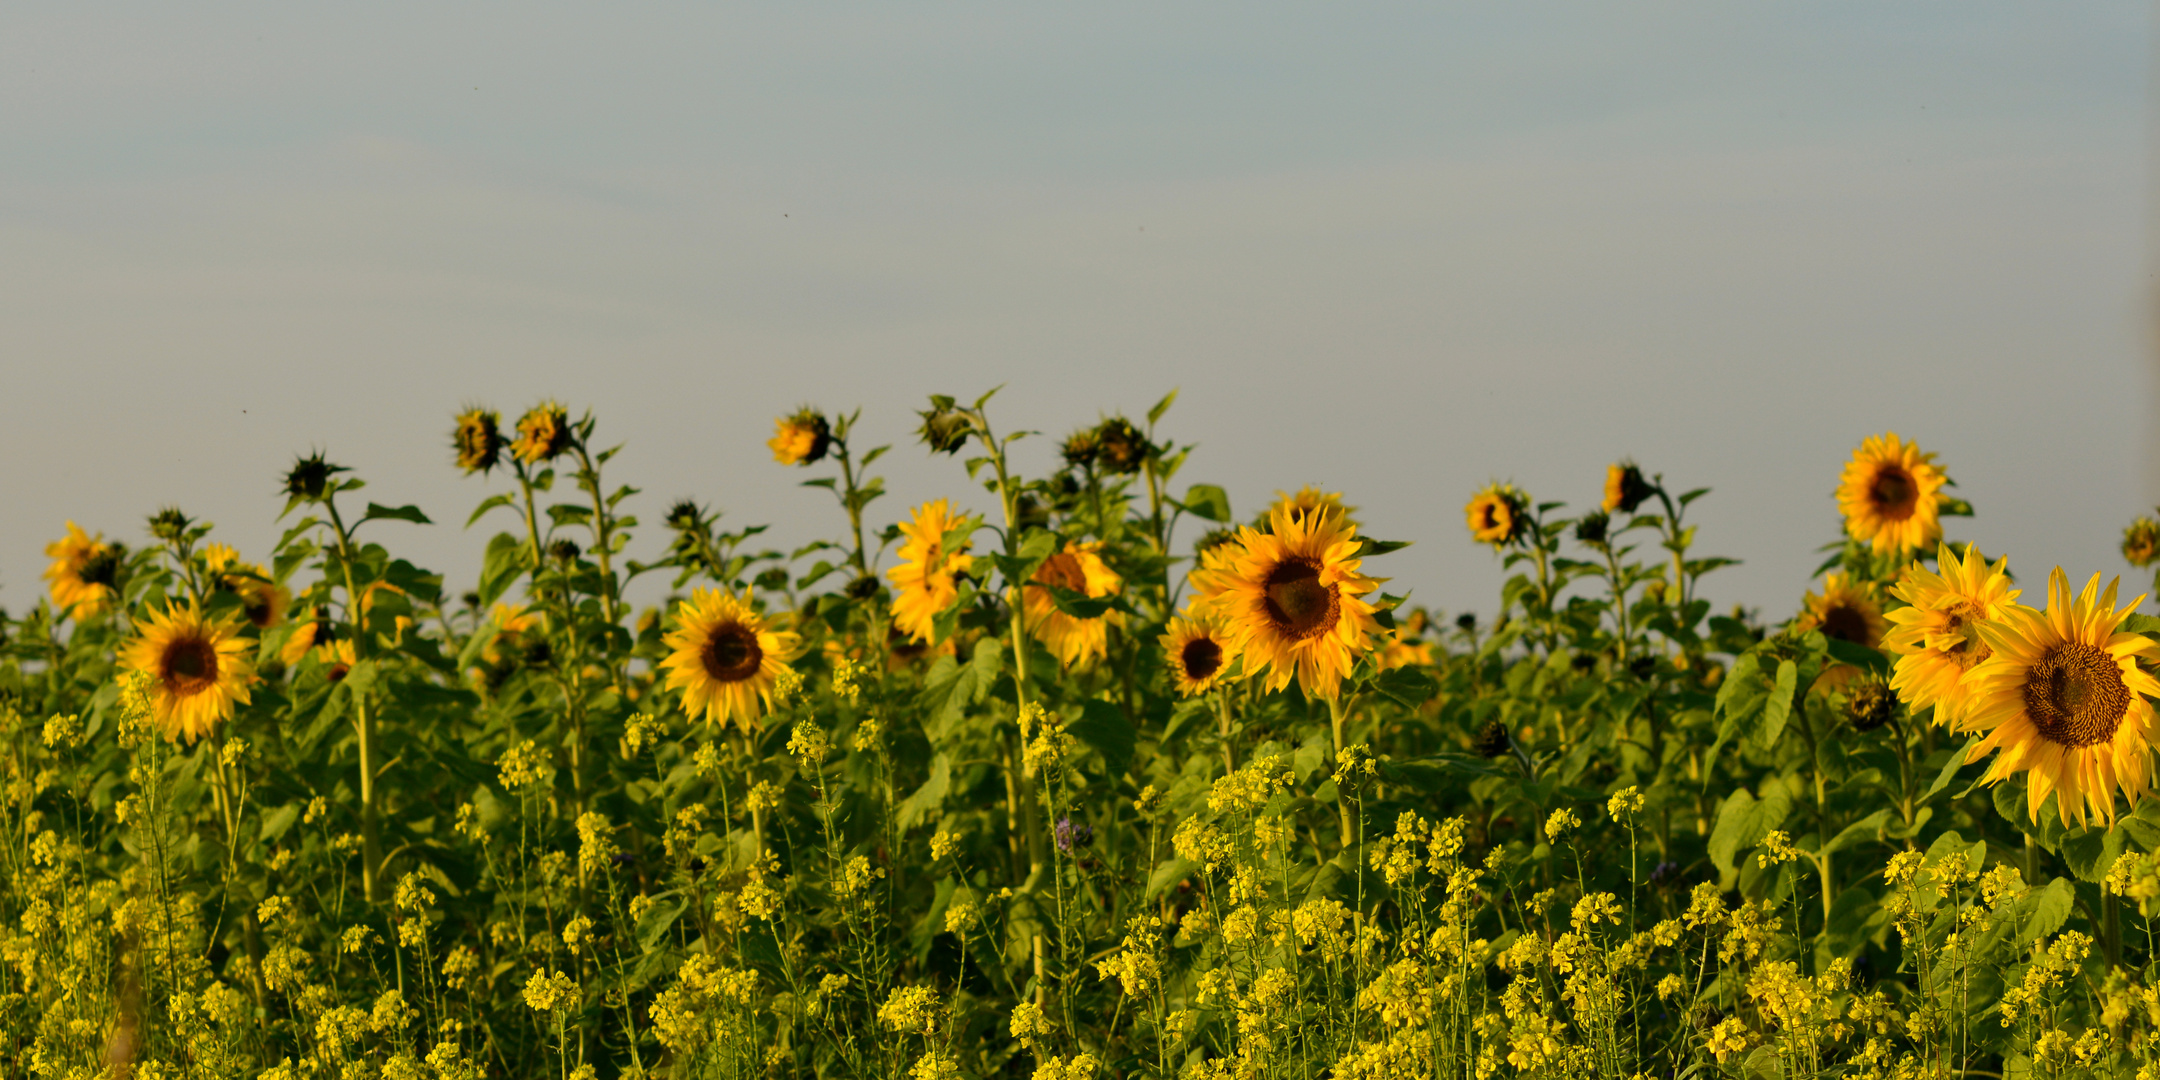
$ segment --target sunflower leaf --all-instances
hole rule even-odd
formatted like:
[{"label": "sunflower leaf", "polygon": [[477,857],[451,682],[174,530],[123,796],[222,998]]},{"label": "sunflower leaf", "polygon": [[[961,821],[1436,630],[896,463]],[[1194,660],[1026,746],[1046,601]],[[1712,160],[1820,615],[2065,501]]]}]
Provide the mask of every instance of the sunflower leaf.
[{"label": "sunflower leaf", "polygon": [[507,493],[500,493],[482,501],[471,514],[465,527],[469,529],[472,525],[477,523],[483,516],[493,509],[512,504],[512,496]]},{"label": "sunflower leaf", "polygon": [[1232,520],[1232,509],[1227,493],[1221,486],[1209,484],[1195,484],[1189,487],[1181,506],[1187,512],[1216,523],[1226,523]]},{"label": "sunflower leaf", "polygon": [[1111,776],[1123,775],[1132,758],[1136,740],[1134,729],[1122,710],[1112,703],[1098,700],[1083,701],[1081,717],[1065,724],[1064,731],[1093,749],[1102,756]]},{"label": "sunflower leaf", "polygon": [[1414,541],[1390,541],[1364,538],[1354,557],[1362,558],[1384,555],[1411,546]]},{"label": "sunflower leaf", "polygon": [[1857,643],[1832,638],[1827,640],[1827,651],[1832,658],[1861,669],[1887,675],[1889,671],[1888,659],[1879,650]]},{"label": "sunflower leaf", "polygon": [[1372,683],[1372,689],[1407,708],[1415,709],[1431,698],[1440,688],[1437,680],[1420,665],[1405,665],[1382,672]]},{"label": "sunflower leaf", "polygon": [[1750,734],[1758,746],[1767,749],[1774,747],[1780,739],[1794,707],[1799,675],[1798,664],[1788,659],[1779,662],[1773,687],[1764,702],[1760,725]]},{"label": "sunflower leaf", "polygon": [[1090,597],[1078,591],[1054,584],[1037,582],[1033,586],[1047,589],[1057,610],[1074,618],[1085,619],[1101,618],[1108,611],[1114,610],[1133,615],[1133,610],[1121,595],[1114,594],[1098,597]]},{"label": "sunflower leaf", "polygon": [[374,520],[401,520],[417,524],[432,524],[431,520],[415,505],[409,505],[393,508],[370,502],[360,522],[355,523],[355,529],[360,524]]},{"label": "sunflower leaf", "polygon": [[527,546],[511,533],[503,532],[491,539],[484,555],[483,566],[477,585],[481,607],[495,603],[526,568],[528,560]]},{"label": "sunflower leaf", "polygon": [[1179,394],[1179,389],[1173,389],[1148,411],[1147,417],[1148,423],[1152,426],[1169,410]]}]

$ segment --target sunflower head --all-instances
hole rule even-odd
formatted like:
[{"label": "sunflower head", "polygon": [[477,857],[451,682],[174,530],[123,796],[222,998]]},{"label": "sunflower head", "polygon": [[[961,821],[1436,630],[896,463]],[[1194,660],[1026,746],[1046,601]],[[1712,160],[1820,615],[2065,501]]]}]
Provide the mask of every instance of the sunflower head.
[{"label": "sunflower head", "polygon": [[1100,450],[1096,429],[1087,428],[1073,431],[1061,445],[1060,452],[1068,466],[1085,470],[1094,463]]},{"label": "sunflower head", "polygon": [[456,415],[453,436],[456,465],[467,474],[488,472],[499,463],[504,444],[500,429],[499,415],[492,410],[473,405]]},{"label": "sunflower head", "polygon": [[1218,685],[1230,670],[1237,657],[1236,643],[1229,627],[1220,620],[1202,616],[1198,617],[1173,617],[1160,639],[1176,686],[1181,695],[1189,697],[1204,693]]},{"label": "sunflower head", "polygon": [[510,445],[511,452],[520,461],[530,465],[548,462],[570,449],[573,435],[566,407],[551,399],[532,407],[517,421],[517,438]]},{"label": "sunflower head", "polygon": [[1609,465],[1601,508],[1607,513],[1631,514],[1657,490],[1644,477],[1638,466],[1630,460]]},{"label": "sunflower head", "polygon": [[740,598],[725,591],[698,589],[675,609],[675,626],[663,639],[671,652],[662,663],[669,689],[680,691],[685,713],[723,727],[731,723],[744,730],[755,729],[773,704],[777,684],[799,649],[798,635],[771,629],[753,606],[747,591]]},{"label": "sunflower head", "polygon": [[1898,696],[1889,685],[1878,677],[1868,677],[1855,684],[1846,695],[1845,716],[1856,731],[1870,731],[1886,726],[1895,718],[1899,703]]},{"label": "sunflower head", "polygon": [[1294,518],[1301,521],[1312,515],[1329,515],[1341,517],[1354,529],[1359,523],[1349,515],[1357,508],[1345,505],[1340,493],[1329,493],[1308,484],[1294,494],[1278,491],[1276,500],[1262,517],[1262,523],[1272,519],[1276,510],[1286,510]]},{"label": "sunflower head", "polygon": [[1934,708],[1933,719],[1936,724],[1955,726],[1969,699],[1964,676],[1991,654],[1980,632],[1980,624],[2005,619],[2020,591],[2011,587],[2005,558],[1990,566],[1974,545],[1967,545],[1961,556],[1946,544],[1939,546],[1935,573],[1916,562],[1905,568],[1889,592],[1907,605],[1887,613],[1890,627],[1881,647],[1898,657],[1889,684],[1913,710]]},{"label": "sunflower head", "polygon": [[156,539],[169,543],[175,543],[185,537],[193,521],[176,506],[166,506],[151,516],[148,524],[149,530]]},{"label": "sunflower head", "polygon": [[814,408],[805,405],[795,413],[776,420],[776,434],[768,443],[776,462],[785,465],[808,465],[824,459],[831,445],[831,432],[828,420]]},{"label": "sunflower head", "polygon": [[302,502],[321,501],[330,490],[332,478],[338,473],[349,472],[349,468],[327,462],[323,451],[318,450],[305,457],[299,457],[283,476],[283,489],[291,500]]},{"label": "sunflower head", "polygon": [[1826,637],[1874,648],[1880,645],[1888,628],[1872,583],[1854,580],[1842,573],[1832,573],[1825,578],[1822,593],[1809,592],[1804,596],[1803,609],[1794,627],[1799,631],[1820,630]]},{"label": "sunflower head", "polygon": [[1128,420],[1120,415],[1103,421],[1095,431],[1097,462],[1105,473],[1119,475],[1130,475],[1139,471],[1153,450],[1145,435]]},{"label": "sunflower head", "polygon": [[1510,751],[1512,744],[1507,728],[1501,721],[1495,719],[1488,721],[1481,727],[1475,740],[1475,751],[1487,759],[1502,757]]},{"label": "sunflower head", "polygon": [[122,650],[123,667],[147,676],[152,718],[168,740],[194,742],[231,717],[236,705],[250,702],[248,685],[254,674],[246,642],[231,622],[206,618],[198,607],[191,605],[154,613],[136,624],[137,637]]},{"label": "sunflower head", "polygon": [[1940,513],[1943,497],[1938,493],[1948,479],[1929,455],[1892,432],[1866,439],[1854,452],[1843,472],[1837,498],[1849,536],[1866,543],[1877,554],[1918,550],[1941,537]]},{"label": "sunflower head", "polygon": [[894,587],[893,615],[895,627],[920,642],[931,643],[936,635],[936,619],[958,600],[958,576],[972,567],[972,557],[966,553],[971,543],[964,536],[952,537],[947,534],[965,531],[966,518],[956,514],[948,501],[940,499],[918,506],[912,520],[899,526],[900,533],[907,538],[899,550],[900,562],[887,572]]},{"label": "sunflower head", "polygon": [[706,523],[703,509],[692,500],[679,500],[670,507],[665,517],[665,521],[668,527],[679,532],[694,532],[702,530]]},{"label": "sunflower head", "polygon": [[2142,635],[2120,631],[2123,622],[2144,597],[2116,609],[2116,582],[2101,593],[2097,573],[2073,600],[2060,567],[2050,575],[2048,606],[2044,613],[2014,605],[2002,620],[1982,623],[1979,630],[1993,651],[1967,675],[1973,699],[1961,719],[1962,730],[1986,733],[1967,756],[1972,762],[2000,750],[1982,781],[1992,783],[2023,772],[2029,813],[2034,822],[2050,794],[2056,795],[2058,815],[2065,825],[2096,819],[2112,825],[2118,789],[2134,804],[2150,790],[2154,714],[2150,698],[2160,694],[2160,683],[2140,665],[2160,661],[2160,644]]},{"label": "sunflower head", "polygon": [[973,420],[966,411],[956,408],[954,399],[943,395],[932,395],[932,409],[919,411],[922,421],[918,434],[924,444],[934,453],[955,454],[966,445],[968,439],[975,429]]},{"label": "sunflower head", "polygon": [[1608,541],[1610,520],[1608,512],[1601,509],[1587,513],[1575,523],[1574,536],[1577,541],[1591,547],[1600,547]]},{"label": "sunflower head", "polygon": [[273,627],[283,621],[290,594],[284,587],[271,580],[262,565],[240,561],[237,551],[224,544],[214,543],[205,546],[201,553],[204,567],[210,574],[216,591],[233,595],[239,599],[246,623],[258,630]]},{"label": "sunflower head", "polygon": [[1308,515],[1300,520],[1284,509],[1273,516],[1268,533],[1247,527],[1236,543],[1210,551],[1193,573],[1196,612],[1224,619],[1234,631],[1248,674],[1265,675],[1268,690],[1282,689],[1294,678],[1309,696],[1332,699],[1339,695],[1341,681],[1369,649],[1380,628],[1372,606],[1361,598],[1380,583],[1360,573],[1356,530],[1338,516]]},{"label": "sunflower head", "polygon": [[88,620],[107,610],[118,594],[117,581],[125,551],[119,544],[106,542],[101,535],[90,536],[69,520],[66,536],[45,546],[44,553],[53,560],[42,576],[49,582],[53,605],[60,616]]},{"label": "sunflower head", "polygon": [[1498,549],[1520,542],[1527,531],[1528,496],[1511,484],[1493,483],[1480,490],[1465,507],[1467,523],[1474,540],[1489,544]]},{"label": "sunflower head", "polygon": [[1058,609],[1051,587],[1065,589],[1092,600],[1121,593],[1123,580],[1100,558],[1101,543],[1068,543],[1063,550],[1049,557],[1038,568],[1023,591],[1023,623],[1028,632],[1039,638],[1066,668],[1105,656],[1107,645],[1107,626],[1123,624],[1123,614],[1109,610],[1096,617],[1082,618]]},{"label": "sunflower head", "polygon": [[2160,561],[2160,523],[2150,517],[2140,516],[2125,531],[2121,547],[2124,558],[2133,566],[2141,569],[2149,567],[2156,561]]}]

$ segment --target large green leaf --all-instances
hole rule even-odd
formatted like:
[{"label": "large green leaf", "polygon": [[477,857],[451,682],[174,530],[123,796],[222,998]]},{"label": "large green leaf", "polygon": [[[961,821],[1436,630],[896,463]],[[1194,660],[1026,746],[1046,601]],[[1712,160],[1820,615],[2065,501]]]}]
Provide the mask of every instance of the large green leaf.
[{"label": "large green leaf", "polygon": [[486,549],[477,589],[482,607],[495,603],[529,566],[528,545],[512,534],[503,531],[492,538]]},{"label": "large green leaf", "polygon": [[1758,798],[1744,788],[1736,789],[1720,807],[1708,846],[1708,853],[1721,872],[1733,872],[1738,851],[1757,844],[1772,830],[1782,825],[1791,808],[1791,797],[1781,786],[1765,785],[1763,797]]},{"label": "large green leaf", "polygon": [[1089,700],[1082,704],[1082,716],[1065,724],[1065,732],[1098,752],[1103,758],[1113,776],[1123,774],[1131,761],[1135,747],[1136,733],[1121,709],[1112,703],[1099,700]]}]

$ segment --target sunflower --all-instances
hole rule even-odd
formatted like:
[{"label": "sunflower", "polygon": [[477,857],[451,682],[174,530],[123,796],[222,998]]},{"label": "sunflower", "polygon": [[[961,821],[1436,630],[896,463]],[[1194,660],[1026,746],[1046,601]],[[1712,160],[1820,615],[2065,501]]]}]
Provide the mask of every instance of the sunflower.
[{"label": "sunflower", "polygon": [[748,590],[739,598],[722,590],[694,589],[690,598],[676,606],[676,627],[663,638],[672,652],[661,664],[668,671],[667,688],[682,691],[683,709],[694,718],[701,714],[717,726],[733,723],[744,730],[756,725],[763,711],[770,708],[776,681],[798,649],[799,639],[796,633],[772,630],[752,607]]},{"label": "sunflower", "polygon": [[1608,514],[1617,513],[1632,514],[1640,504],[1656,491],[1644,478],[1638,466],[1631,462],[1624,461],[1609,465],[1601,508]]},{"label": "sunflower", "polygon": [[169,741],[178,742],[183,736],[191,743],[209,733],[217,723],[231,718],[236,705],[250,702],[247,686],[254,673],[246,654],[248,642],[240,637],[235,622],[207,618],[193,604],[154,613],[136,624],[138,636],[123,649],[122,664],[149,677],[153,719]]},{"label": "sunflower", "polygon": [[1189,697],[1204,693],[1216,686],[1230,669],[1238,655],[1233,633],[1222,620],[1206,616],[1172,617],[1165,633],[1159,639],[1168,660],[1175,684],[1181,695]]},{"label": "sunflower", "polygon": [[1303,487],[1294,495],[1278,490],[1276,499],[1262,519],[1267,521],[1277,509],[1287,509],[1297,518],[1313,513],[1340,516],[1354,529],[1359,523],[1349,516],[1356,508],[1345,505],[1340,493],[1327,493],[1314,486],[1308,485]]},{"label": "sunflower", "polygon": [[2121,549],[2124,558],[2134,567],[2145,568],[2160,560],[2160,523],[2149,517],[2140,516],[2125,531]]},{"label": "sunflower", "polygon": [[1819,629],[1825,636],[1873,648],[1881,644],[1888,627],[1872,584],[1853,580],[1843,573],[1833,573],[1824,578],[1822,594],[1810,592],[1804,595],[1803,608],[1794,628],[1802,632]]},{"label": "sunflower", "polygon": [[1961,684],[1969,671],[1989,657],[1990,649],[1977,632],[1979,623],[2002,620],[2021,591],[2010,587],[2005,557],[1990,567],[1974,546],[1968,545],[1962,560],[1946,545],[1941,545],[1937,557],[1938,572],[1931,573],[1917,562],[1907,568],[1889,592],[1910,606],[1888,613],[1890,628],[1881,646],[1898,657],[1889,686],[1914,710],[1935,707],[1935,723],[1954,726],[1969,697]]},{"label": "sunflower", "polygon": [[1982,780],[1992,784],[2020,771],[2027,774],[2027,811],[2034,823],[2049,794],[2057,794],[2057,812],[2064,825],[2096,818],[2111,826],[2115,816],[2115,790],[2120,789],[2133,805],[2148,791],[2155,715],[2147,696],[2160,694],[2160,682],[2139,667],[2139,661],[2160,662],[2160,642],[2118,629],[2143,598],[2117,610],[2115,581],[2097,596],[2100,575],[2096,573],[2073,602],[2060,567],[2050,575],[2048,607],[2043,614],[2021,605],[2010,607],[2001,621],[1980,623],[1979,631],[1993,653],[1965,675],[1962,685],[1970,697],[1959,729],[1987,733],[1966,758],[1969,762],[2001,750]]},{"label": "sunflower", "polygon": [[328,608],[318,606],[308,621],[296,627],[286,640],[280,652],[280,661],[288,667],[296,666],[311,649],[319,645],[326,647],[336,641],[337,633]]},{"label": "sunflower", "polygon": [[1864,440],[1845,467],[1836,497],[1848,532],[1855,540],[1868,542],[1875,553],[1917,550],[1941,538],[1939,490],[1948,479],[1929,455],[1893,432]]},{"label": "sunflower", "polygon": [[217,589],[238,595],[248,623],[259,630],[276,626],[283,621],[291,595],[286,588],[270,580],[267,571],[258,564],[242,562],[233,548],[220,543],[211,543],[202,550],[205,567],[212,575]]},{"label": "sunflower", "polygon": [[80,621],[92,619],[107,610],[115,596],[114,588],[119,562],[119,547],[104,541],[101,533],[94,537],[84,533],[74,522],[68,521],[68,535],[45,546],[44,553],[54,560],[42,576],[48,581],[54,606],[62,616],[71,616]]},{"label": "sunflower", "polygon": [[1432,642],[1414,635],[1407,635],[1399,628],[1389,633],[1378,658],[1378,666],[1383,670],[1412,665],[1429,666],[1435,662]]},{"label": "sunflower", "polygon": [[947,500],[939,499],[919,506],[911,522],[898,527],[908,539],[899,550],[900,563],[887,572],[895,588],[893,610],[894,624],[919,642],[931,642],[935,635],[934,619],[956,601],[958,594],[956,575],[966,572],[972,565],[969,540],[963,539],[950,551],[945,550],[945,533],[960,523]]},{"label": "sunflower", "polygon": [[827,454],[831,440],[830,426],[826,418],[812,408],[804,407],[796,413],[776,420],[776,435],[766,444],[773,452],[775,461],[783,465],[808,465],[820,460]]},{"label": "sunflower", "polygon": [[1466,506],[1467,523],[1475,541],[1492,544],[1496,549],[1521,539],[1526,525],[1527,497],[1511,484],[1493,483],[1479,491]]},{"label": "sunflower", "polygon": [[1241,529],[1237,543],[1212,550],[1228,553],[1200,591],[1205,612],[1228,621],[1250,674],[1265,674],[1268,690],[1282,689],[1294,678],[1308,695],[1331,699],[1338,695],[1340,682],[1367,650],[1379,628],[1371,606],[1358,597],[1377,588],[1379,581],[1359,574],[1357,532],[1339,517],[1313,515],[1299,519],[1285,509],[1273,513],[1268,534],[1252,528]]},{"label": "sunflower", "polygon": [[550,400],[535,406],[520,418],[517,424],[517,439],[509,446],[515,457],[527,464],[535,464],[551,461],[569,448],[572,436],[566,409],[557,402]]},{"label": "sunflower", "polygon": [[1059,610],[1048,586],[1059,586],[1093,599],[1121,593],[1123,580],[1099,557],[1100,543],[1068,543],[1064,550],[1047,558],[1024,587],[1023,623],[1028,632],[1044,643],[1066,668],[1106,654],[1108,625],[1124,625],[1122,612],[1108,611],[1096,618],[1079,618]]},{"label": "sunflower", "polygon": [[453,442],[456,464],[468,474],[476,472],[486,473],[498,464],[504,444],[499,428],[499,415],[492,410],[474,406],[456,415]]}]

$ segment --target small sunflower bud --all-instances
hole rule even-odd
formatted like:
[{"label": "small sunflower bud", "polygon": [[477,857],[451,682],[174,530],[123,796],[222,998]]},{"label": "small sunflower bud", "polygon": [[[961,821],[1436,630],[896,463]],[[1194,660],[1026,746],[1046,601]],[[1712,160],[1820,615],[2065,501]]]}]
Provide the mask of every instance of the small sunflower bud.
[{"label": "small sunflower bud", "polygon": [[179,540],[186,532],[192,521],[178,507],[169,506],[161,509],[149,519],[149,530],[156,539],[169,542]]},{"label": "small sunflower bud", "polygon": [[1124,417],[1113,417],[1100,424],[1094,433],[1097,446],[1097,462],[1106,473],[1127,475],[1138,472],[1153,450],[1143,434]]},{"label": "small sunflower bud", "polygon": [[499,463],[503,442],[499,428],[499,417],[494,411],[472,406],[457,416],[453,437],[456,464],[467,474],[488,472]]},{"label": "small sunflower bud", "polygon": [[866,600],[876,596],[881,586],[878,578],[873,575],[863,575],[852,580],[846,588],[846,594],[851,598],[858,600]]},{"label": "small sunflower bud", "polygon": [[2124,558],[2134,567],[2147,568],[2160,558],[2160,523],[2149,517],[2141,516],[2125,530],[2121,548]]},{"label": "small sunflower bud", "polygon": [[566,539],[558,539],[551,542],[548,549],[551,556],[566,565],[575,563],[581,553],[579,546],[573,541]]},{"label": "small sunflower bud", "polygon": [[572,435],[566,409],[558,403],[550,400],[535,406],[520,418],[517,425],[517,439],[509,446],[514,456],[527,464],[538,464],[551,461],[570,448]]},{"label": "small sunflower bud", "polygon": [[1236,532],[1229,528],[1217,528],[1206,531],[1195,541],[1194,548],[1195,554],[1203,554],[1215,548],[1236,541]]},{"label": "small sunflower bud", "polygon": [[1855,686],[1847,698],[1846,714],[1855,730],[1864,732],[1883,727],[1895,718],[1899,705],[1895,692],[1886,684],[1876,679],[1870,679]]},{"label": "small sunflower bud", "polygon": [[955,408],[953,399],[935,394],[932,398],[933,409],[918,411],[923,421],[918,433],[922,441],[933,453],[955,454],[965,446],[968,438],[974,429],[972,419],[964,412]]},{"label": "small sunflower bud", "polygon": [[1477,626],[1477,620],[1475,614],[1470,612],[1464,612],[1455,618],[1455,624],[1460,631],[1467,633],[1475,632]]},{"label": "small sunflower bud", "polygon": [[284,489],[289,496],[308,501],[319,501],[326,495],[333,475],[351,470],[328,463],[320,450],[307,457],[301,458],[286,472],[283,482]]},{"label": "small sunflower bud", "polygon": [[704,524],[703,510],[693,501],[683,500],[675,503],[666,514],[665,521],[669,528],[682,532],[698,531]]},{"label": "small sunflower bud", "polygon": [[1489,759],[1501,757],[1510,751],[1512,743],[1506,727],[1499,720],[1490,720],[1480,730],[1475,741],[1475,749],[1482,756]]},{"label": "small sunflower bud", "polygon": [[1609,515],[1603,510],[1589,512],[1576,522],[1574,533],[1575,539],[1579,542],[1593,547],[1605,545],[1609,529]]},{"label": "small sunflower bud", "polygon": [[1096,460],[1099,450],[1097,432],[1093,429],[1081,429],[1070,434],[1061,448],[1062,457],[1072,467],[1085,469]]},{"label": "small sunflower bud", "polygon": [[776,419],[776,435],[766,444],[773,452],[775,461],[783,465],[809,465],[823,459],[829,450],[831,439],[830,425],[825,417],[813,408],[805,406],[792,415]]},{"label": "small sunflower bud", "polygon": [[1615,513],[1632,514],[1640,504],[1655,492],[1655,488],[1644,478],[1639,468],[1634,463],[1626,461],[1609,465],[1602,508],[1607,514]]}]

